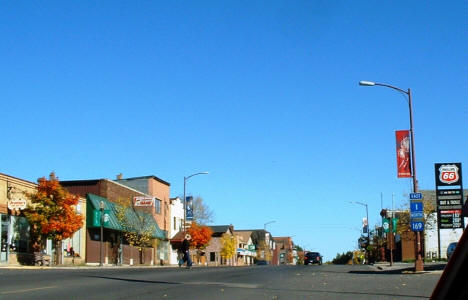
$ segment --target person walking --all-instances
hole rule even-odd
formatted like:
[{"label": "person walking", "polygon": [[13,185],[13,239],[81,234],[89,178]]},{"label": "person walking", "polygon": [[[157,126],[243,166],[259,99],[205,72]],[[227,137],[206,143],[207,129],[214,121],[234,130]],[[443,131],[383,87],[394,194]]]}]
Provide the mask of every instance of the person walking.
[{"label": "person walking", "polygon": [[190,244],[191,236],[188,234],[187,233],[182,243],[181,250],[181,251],[183,255],[183,259],[180,261],[179,262],[179,267],[185,263],[186,261],[187,265],[186,267],[189,269],[190,267],[191,269],[192,263],[190,255]]}]

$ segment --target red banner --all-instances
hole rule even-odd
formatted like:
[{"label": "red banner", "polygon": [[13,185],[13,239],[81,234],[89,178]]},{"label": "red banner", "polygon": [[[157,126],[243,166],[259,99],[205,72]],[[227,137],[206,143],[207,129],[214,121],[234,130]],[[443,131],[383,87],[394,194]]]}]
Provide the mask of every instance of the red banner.
[{"label": "red banner", "polygon": [[411,167],[410,150],[410,143],[409,130],[400,130],[396,132],[396,142],[397,160],[397,164],[398,178],[408,178],[412,177]]}]

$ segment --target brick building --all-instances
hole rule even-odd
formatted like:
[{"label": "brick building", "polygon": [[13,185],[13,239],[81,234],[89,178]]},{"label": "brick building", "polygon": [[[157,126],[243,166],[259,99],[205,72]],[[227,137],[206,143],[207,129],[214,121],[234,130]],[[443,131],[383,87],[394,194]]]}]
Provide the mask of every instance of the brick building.
[{"label": "brick building", "polygon": [[[108,179],[96,179],[92,180],[84,180],[62,181],[59,183],[71,193],[86,197],[88,201],[88,221],[86,241],[86,263],[98,263],[101,261],[106,264],[130,264],[141,263],[145,264],[164,263],[168,263],[167,232],[161,229],[159,224],[155,221],[154,212],[156,208],[152,207],[137,209],[136,210],[141,212],[143,216],[150,215],[150,219],[144,218],[149,222],[154,222],[154,242],[152,246],[144,249],[141,257],[136,247],[129,246],[122,237],[120,225],[115,219],[116,204],[121,203],[125,203],[130,206],[135,196],[151,197],[152,196],[130,187]],[[105,209],[110,211],[111,222],[105,228],[103,237],[104,241],[104,249],[102,258],[99,257],[100,249],[100,233],[99,222],[94,222],[90,219],[94,217],[93,212],[99,210],[100,200],[104,203]]]}]

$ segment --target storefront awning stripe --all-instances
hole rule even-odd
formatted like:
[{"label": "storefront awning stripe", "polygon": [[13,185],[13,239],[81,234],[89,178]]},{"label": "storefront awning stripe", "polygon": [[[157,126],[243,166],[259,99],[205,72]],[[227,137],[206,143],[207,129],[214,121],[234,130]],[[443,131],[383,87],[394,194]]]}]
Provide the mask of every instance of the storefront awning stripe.
[{"label": "storefront awning stripe", "polygon": [[[87,208],[88,227],[95,227],[91,221],[93,214],[92,216],[94,210],[99,210],[101,200],[104,204],[104,210],[109,210],[109,220],[108,225],[104,225],[105,228],[122,231],[123,229],[118,220],[117,215],[117,209],[119,205],[112,202],[103,197],[98,196],[93,194],[87,194],[88,210]],[[154,219],[152,215],[144,212],[138,212],[138,215],[132,210],[127,210],[126,217],[133,220],[137,219],[139,215],[143,217],[150,224],[155,228],[153,234],[153,238],[163,239],[167,239],[167,232],[160,229],[158,225]]]}]

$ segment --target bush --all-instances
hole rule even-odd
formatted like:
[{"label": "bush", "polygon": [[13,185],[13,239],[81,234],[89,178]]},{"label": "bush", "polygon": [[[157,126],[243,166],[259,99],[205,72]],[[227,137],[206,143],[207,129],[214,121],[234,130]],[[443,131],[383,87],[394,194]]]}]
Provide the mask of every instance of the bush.
[{"label": "bush", "polygon": [[338,253],[334,259],[332,261],[333,264],[348,264],[349,261],[353,259],[353,252],[349,251],[348,252],[340,254]]}]

